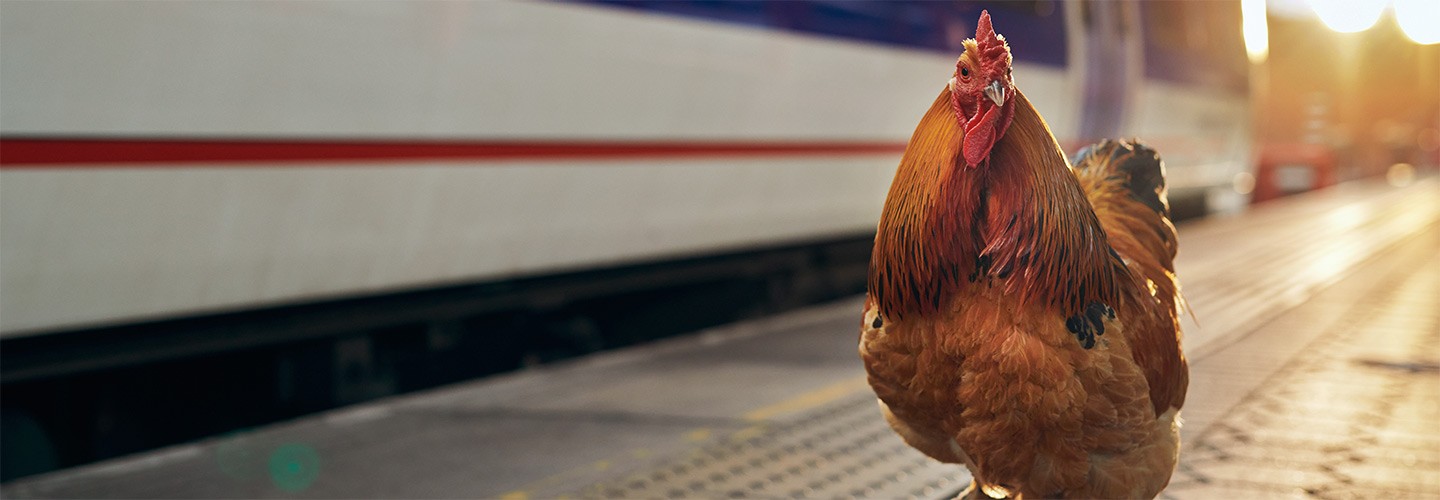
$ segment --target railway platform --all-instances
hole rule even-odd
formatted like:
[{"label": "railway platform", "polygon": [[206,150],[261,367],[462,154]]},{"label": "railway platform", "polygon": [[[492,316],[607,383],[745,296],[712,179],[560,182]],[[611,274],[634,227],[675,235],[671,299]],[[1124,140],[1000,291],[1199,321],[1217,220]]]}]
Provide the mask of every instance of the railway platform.
[{"label": "railway platform", "polygon": [[[948,498],[969,481],[963,468],[934,462],[905,446],[880,418],[855,353],[860,297],[502,376],[371,402],[256,429],[15,481],[0,488],[5,498],[571,498]],[[1194,314],[1185,320],[1186,351],[1191,363],[1191,387],[1185,404],[1182,461],[1164,498],[1361,497],[1440,498],[1440,318],[1440,182],[1430,177],[1403,188],[1376,182],[1358,182],[1262,205],[1244,214],[1183,224],[1178,272]]]}]

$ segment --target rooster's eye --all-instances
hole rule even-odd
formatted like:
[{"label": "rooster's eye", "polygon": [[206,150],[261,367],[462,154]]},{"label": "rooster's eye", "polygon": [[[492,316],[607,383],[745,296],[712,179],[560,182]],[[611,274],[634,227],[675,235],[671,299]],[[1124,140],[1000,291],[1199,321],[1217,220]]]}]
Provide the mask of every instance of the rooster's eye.
[{"label": "rooster's eye", "polygon": [[969,76],[969,72],[968,68],[962,67],[961,70],[961,74],[964,78]]}]

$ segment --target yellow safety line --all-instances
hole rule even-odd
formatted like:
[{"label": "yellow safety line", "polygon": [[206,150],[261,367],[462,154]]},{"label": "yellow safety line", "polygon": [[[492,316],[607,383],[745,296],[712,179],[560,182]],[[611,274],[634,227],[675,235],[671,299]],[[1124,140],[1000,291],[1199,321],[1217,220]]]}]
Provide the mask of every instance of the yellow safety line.
[{"label": "yellow safety line", "polygon": [[860,376],[837,383],[753,410],[743,415],[744,419],[751,421],[759,421],[769,419],[779,415],[811,409],[853,394],[869,387],[864,376]]},{"label": "yellow safety line", "polygon": [[[763,421],[777,416],[811,409],[837,400],[863,390],[868,390],[868,385],[864,376],[858,376],[753,410],[742,415],[743,419],[753,422]],[[609,460],[601,460],[592,464],[556,473],[504,494],[500,498],[504,500],[529,500],[535,490],[555,482],[561,478],[588,468],[603,470],[614,464]],[[708,441],[712,435],[711,429],[702,427],[690,430],[684,434],[684,440],[695,443]],[[764,431],[761,427],[752,426],[736,432],[732,439],[742,437],[747,438]],[[647,449],[644,453],[635,453],[636,458],[650,455]],[[624,456],[618,453],[616,457]]]}]

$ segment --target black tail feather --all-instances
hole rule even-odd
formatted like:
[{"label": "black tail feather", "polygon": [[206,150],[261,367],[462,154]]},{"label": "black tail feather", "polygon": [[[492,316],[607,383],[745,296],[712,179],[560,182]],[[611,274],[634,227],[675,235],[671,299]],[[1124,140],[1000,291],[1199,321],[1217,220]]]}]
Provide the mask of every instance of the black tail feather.
[{"label": "black tail feather", "polygon": [[1077,169],[1084,170],[1099,168],[1109,171],[1111,176],[1122,176],[1124,184],[1133,198],[1145,204],[1168,218],[1170,214],[1166,192],[1165,169],[1161,159],[1155,150],[1135,140],[1107,140],[1095,144],[1084,148],[1077,153],[1072,163]]}]

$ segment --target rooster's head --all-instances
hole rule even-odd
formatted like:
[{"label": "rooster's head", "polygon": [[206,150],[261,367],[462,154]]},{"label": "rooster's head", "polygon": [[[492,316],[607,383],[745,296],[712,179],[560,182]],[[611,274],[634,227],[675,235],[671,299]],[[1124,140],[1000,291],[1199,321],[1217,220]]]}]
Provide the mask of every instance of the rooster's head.
[{"label": "rooster's head", "polygon": [[967,167],[975,168],[988,158],[991,150],[1004,134],[1014,115],[1013,99],[1016,92],[1011,76],[1011,54],[1004,37],[996,34],[993,29],[988,11],[983,11],[978,22],[975,38],[963,41],[964,52],[957,62],[955,74],[949,83],[954,110],[964,129],[963,155]]}]

